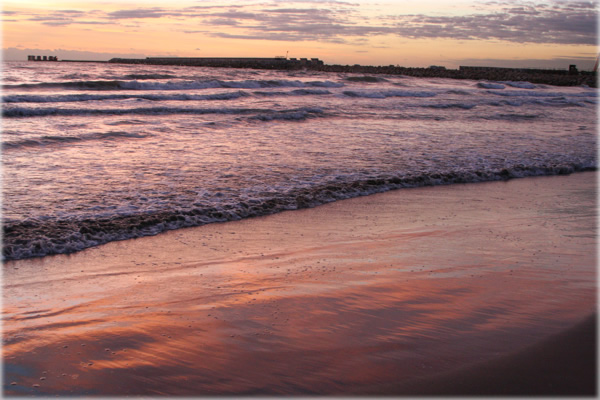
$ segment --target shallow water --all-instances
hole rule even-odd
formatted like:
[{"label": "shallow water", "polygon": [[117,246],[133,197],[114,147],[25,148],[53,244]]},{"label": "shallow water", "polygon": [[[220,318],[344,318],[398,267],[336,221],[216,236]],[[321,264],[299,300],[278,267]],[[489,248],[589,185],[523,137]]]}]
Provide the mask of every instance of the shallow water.
[{"label": "shallow water", "polygon": [[3,287],[4,393],[11,395],[180,395],[193,396],[227,394],[298,395],[349,395],[386,385],[394,396],[394,386],[518,351],[572,325],[596,310],[596,173],[586,172],[564,177],[541,177],[489,183],[410,189],[325,205],[318,208],[168,232],[159,236],[110,243],[73,254],[6,262]]},{"label": "shallow water", "polygon": [[567,173],[596,167],[596,120],[597,90],[585,87],[554,87],[521,82],[486,82],[349,74],[186,67],[64,63],[7,62],[3,64],[3,176],[4,258],[13,259],[72,252],[110,241],[155,234],[165,230],[274,213],[402,187],[494,180],[523,176]]}]

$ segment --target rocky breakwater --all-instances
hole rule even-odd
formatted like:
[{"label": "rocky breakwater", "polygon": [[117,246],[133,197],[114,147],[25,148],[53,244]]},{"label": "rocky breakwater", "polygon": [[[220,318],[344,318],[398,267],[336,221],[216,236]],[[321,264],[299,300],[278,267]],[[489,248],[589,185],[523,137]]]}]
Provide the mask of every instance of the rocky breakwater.
[{"label": "rocky breakwater", "polygon": [[572,66],[568,69],[542,69],[520,68],[480,67],[462,66],[458,69],[448,69],[438,66],[423,68],[404,67],[391,65],[387,66],[343,65],[328,65],[316,58],[287,58],[283,57],[265,58],[227,58],[193,57],[189,58],[181,57],[149,57],[142,59],[112,58],[109,63],[167,65],[182,65],[189,66],[289,70],[302,69],[330,72],[401,75],[419,77],[435,77],[457,79],[486,80],[497,81],[527,81],[533,83],[561,86],[575,86],[586,85],[590,87],[597,87],[597,73],[589,71],[578,71],[576,67]]},{"label": "rocky breakwater", "polygon": [[327,72],[337,72],[356,73],[401,75],[419,77],[435,77],[455,79],[489,80],[494,81],[527,81],[533,83],[546,84],[558,86],[573,86],[586,85],[592,87],[597,87],[597,74],[591,71],[563,70],[529,69],[482,67],[461,67],[457,69],[447,69],[443,67],[415,68],[395,66],[330,65],[321,65],[307,68]]},{"label": "rocky breakwater", "polygon": [[217,57],[148,57],[144,59],[113,58],[107,62],[111,63],[134,64],[167,65],[232,68],[271,69],[284,69],[282,70],[308,68],[312,69],[323,65],[322,61],[316,58],[288,59],[284,57],[262,58],[239,58]]}]

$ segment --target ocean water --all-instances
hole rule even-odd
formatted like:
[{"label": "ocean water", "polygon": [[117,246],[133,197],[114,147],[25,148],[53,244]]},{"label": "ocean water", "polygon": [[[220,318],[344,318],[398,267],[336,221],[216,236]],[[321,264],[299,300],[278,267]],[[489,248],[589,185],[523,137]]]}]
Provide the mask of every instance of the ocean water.
[{"label": "ocean water", "polygon": [[377,75],[164,66],[117,65],[96,63],[3,62],[2,108],[3,256],[6,260],[73,252],[107,242],[156,234],[166,230],[269,214],[388,190],[409,187],[495,180],[529,176],[571,173],[596,168],[598,90],[587,87],[557,87],[520,82],[497,82]]}]

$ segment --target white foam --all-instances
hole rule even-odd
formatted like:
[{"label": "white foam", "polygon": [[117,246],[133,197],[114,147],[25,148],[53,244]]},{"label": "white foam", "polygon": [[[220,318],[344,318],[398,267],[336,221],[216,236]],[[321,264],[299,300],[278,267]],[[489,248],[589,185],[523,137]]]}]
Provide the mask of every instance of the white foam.
[{"label": "white foam", "polygon": [[486,89],[503,89],[506,87],[503,85],[498,83],[486,82],[478,82],[477,85],[478,87]]},{"label": "white foam", "polygon": [[525,89],[533,89],[537,88],[537,86],[529,82],[523,81],[502,81],[502,83],[512,87],[515,87]]},{"label": "white foam", "polygon": [[438,93],[431,91],[391,90],[377,90],[348,90],[343,92],[343,94],[349,97],[369,98],[373,98],[382,99],[390,97],[435,97]]}]

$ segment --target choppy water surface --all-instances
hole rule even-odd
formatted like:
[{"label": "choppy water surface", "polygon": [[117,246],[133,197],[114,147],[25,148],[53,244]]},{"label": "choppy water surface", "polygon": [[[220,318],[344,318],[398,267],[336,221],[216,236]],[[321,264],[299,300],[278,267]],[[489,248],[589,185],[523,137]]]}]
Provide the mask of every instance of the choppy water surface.
[{"label": "choppy water surface", "polygon": [[165,230],[307,207],[340,199],[404,187],[502,179],[525,176],[564,173],[596,168],[596,122],[597,90],[586,87],[556,87],[520,82],[487,82],[414,78],[399,76],[251,70],[184,67],[97,64],[4,62],[3,66],[3,175],[4,259],[15,259],[74,251],[115,240],[154,234]]}]

